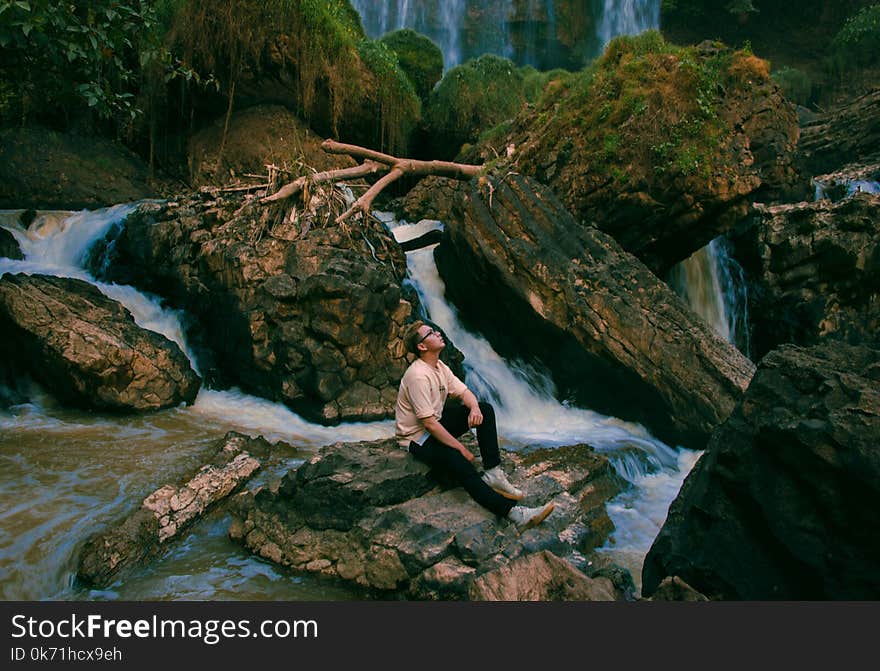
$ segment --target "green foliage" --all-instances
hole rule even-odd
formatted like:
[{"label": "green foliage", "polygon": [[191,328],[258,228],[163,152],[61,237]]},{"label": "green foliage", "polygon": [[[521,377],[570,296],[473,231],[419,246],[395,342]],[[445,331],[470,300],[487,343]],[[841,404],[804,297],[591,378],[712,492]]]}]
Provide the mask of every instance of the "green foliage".
[{"label": "green foliage", "polygon": [[183,62],[204,77],[215,76],[229,96],[233,94],[235,84],[244,72],[257,76],[264,68],[267,54],[276,53],[279,60],[290,63],[296,73],[299,97],[304,115],[308,117],[315,111],[317,90],[324,85],[330,89],[332,126],[337,123],[347,98],[345,75],[357,67],[356,45],[364,35],[358,17],[346,0],[227,0],[221,3],[204,0],[182,0],[169,35],[169,44],[173,52],[181,55]]},{"label": "green foliage", "polygon": [[724,147],[731,132],[722,112],[725,99],[734,89],[746,91],[769,80],[768,63],[746,52],[719,48],[680,47],[666,42],[658,31],[647,31],[641,35],[616,37],[591,66],[560,81],[559,86],[549,87],[529,118],[529,125],[537,137],[559,138],[560,146],[571,143],[565,151],[576,152],[597,179],[629,180],[650,179],[659,174],[689,176],[698,174],[706,176],[728,160]]},{"label": "green foliage", "polygon": [[572,74],[568,71],[560,68],[548,71],[539,71],[531,66],[522,66],[519,71],[523,78],[523,94],[528,102],[533,103],[540,99],[546,89],[547,85],[552,81],[560,81],[565,79]]},{"label": "green foliage", "polygon": [[381,38],[381,42],[389,47],[397,56],[400,67],[412,83],[420,99],[426,103],[431,90],[441,78],[443,73],[443,57],[441,49],[427,37],[409,29],[402,29],[388,33]]},{"label": "green foliage", "polygon": [[829,50],[832,70],[840,74],[857,67],[870,66],[880,61],[880,3],[863,8],[847,20],[843,27],[833,39]]},{"label": "green foliage", "polygon": [[450,69],[430,95],[426,115],[429,131],[434,139],[436,152],[450,158],[463,143],[475,141],[482,133],[505,120],[513,117],[527,101],[523,90],[524,76],[509,59],[487,54]]},{"label": "green foliage", "polygon": [[728,12],[735,15],[742,15],[750,13],[756,13],[760,10],[754,7],[752,0],[732,0],[725,7]]},{"label": "green foliage", "polygon": [[138,54],[152,43],[160,26],[155,4],[138,0],[90,0],[86,2],[59,2],[55,0],[0,0],[0,77],[7,116],[14,111],[22,122],[33,115],[45,121],[56,121],[60,109],[64,117],[77,116],[78,112],[90,112],[98,119],[132,119],[139,113],[134,103],[140,65]]},{"label": "green foliage", "polygon": [[363,63],[372,74],[375,80],[374,86],[363,92],[376,108],[377,113],[379,136],[372,141],[375,146],[396,153],[406,153],[409,136],[421,117],[421,103],[413,85],[400,66],[396,53],[384,42],[364,39],[358,45],[358,53]]},{"label": "green foliage", "polygon": [[772,78],[780,87],[787,98],[792,101],[801,105],[805,105],[809,102],[812,91],[812,84],[809,75],[802,70],[790,67],[784,67],[772,73]]}]

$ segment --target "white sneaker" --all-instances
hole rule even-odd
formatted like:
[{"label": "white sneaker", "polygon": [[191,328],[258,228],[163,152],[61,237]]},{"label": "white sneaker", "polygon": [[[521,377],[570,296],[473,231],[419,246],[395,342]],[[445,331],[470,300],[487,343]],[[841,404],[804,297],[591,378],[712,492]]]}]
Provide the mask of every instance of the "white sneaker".
[{"label": "white sneaker", "polygon": [[484,472],[481,479],[494,490],[506,498],[514,500],[520,500],[524,497],[524,493],[509,482],[505,474],[499,465]]},{"label": "white sneaker", "polygon": [[551,502],[542,507],[531,508],[522,506],[515,506],[508,512],[508,518],[516,524],[520,533],[537,525],[544,521],[555,508],[555,504]]}]

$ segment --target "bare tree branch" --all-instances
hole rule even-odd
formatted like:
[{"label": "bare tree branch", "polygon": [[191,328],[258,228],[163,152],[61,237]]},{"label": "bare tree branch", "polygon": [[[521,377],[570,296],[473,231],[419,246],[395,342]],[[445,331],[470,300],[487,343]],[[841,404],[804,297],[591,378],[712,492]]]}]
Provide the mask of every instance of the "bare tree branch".
[{"label": "bare tree branch", "polygon": [[386,173],[376,182],[354,203],[350,209],[338,217],[336,221],[340,223],[359,212],[369,216],[373,200],[386,187],[404,175],[424,176],[433,175],[448,177],[461,180],[467,180],[480,174],[483,166],[443,161],[426,161],[396,157],[360,146],[341,143],[327,139],[322,144],[322,148],[326,153],[347,155],[363,161],[360,165],[348,168],[332,170],[301,177],[282,187],[275,193],[262,199],[262,203],[275,202],[298,194],[310,184],[322,183]]}]

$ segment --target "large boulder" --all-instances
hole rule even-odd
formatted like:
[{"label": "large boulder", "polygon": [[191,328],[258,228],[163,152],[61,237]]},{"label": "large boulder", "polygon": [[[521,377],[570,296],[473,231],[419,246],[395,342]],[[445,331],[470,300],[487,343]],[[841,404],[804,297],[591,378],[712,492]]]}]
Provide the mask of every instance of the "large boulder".
[{"label": "large boulder", "polygon": [[208,199],[195,196],[161,204],[143,204],[106,243],[96,248],[90,267],[102,278],[142,288],[163,297],[192,317],[188,337],[209,383],[220,388],[231,386],[285,404],[309,419],[329,423],[386,418],[392,414],[399,381],[409,362],[401,336],[413,308],[400,289],[406,266],[402,251],[384,227],[371,220],[356,230],[333,222],[334,211],[314,201],[324,198],[344,206],[341,193],[331,187],[313,191],[312,209],[280,206],[264,207],[237,197]]},{"label": "large boulder", "polygon": [[[604,457],[585,445],[535,451],[525,455],[503,454],[503,465],[512,481],[525,490],[524,505],[537,505],[553,498],[557,508],[542,524],[519,535],[513,522],[496,518],[471,499],[463,489],[435,479],[426,467],[391,440],[325,446],[311,461],[286,474],[279,485],[241,494],[236,503],[238,511],[229,533],[256,554],[293,569],[339,579],[380,594],[422,599],[466,599],[475,580],[519,557],[546,550],[563,557],[585,556],[604,543],[613,528],[604,503],[625,485]],[[494,588],[487,586],[478,598],[487,598]],[[601,591],[605,599],[610,590]]]},{"label": "large boulder", "polygon": [[468,161],[497,161],[500,169],[529,175],[553,189],[577,220],[598,226],[662,278],[670,268],[746,217],[751,202],[804,193],[809,184],[795,171],[794,155],[799,133],[796,111],[769,77],[769,65],[749,52],[729,50],[712,43],[683,49],[665,43],[656,31],[614,40],[596,65],[554,86],[535,107],[489,133],[479,149],[462,156]]},{"label": "large boulder", "polygon": [[786,345],[764,357],[742,403],[715,434],[670,508],[668,517],[646,558],[643,571],[643,594],[650,595],[666,576],[677,576],[698,591],[714,599],[877,599],[880,595],[880,524],[874,508],[880,492],[880,350],[828,343],[810,348]]},{"label": "large boulder", "polygon": [[877,343],[880,326],[880,236],[877,225],[880,214],[880,194],[857,193],[837,203],[827,198],[820,201],[756,208],[752,226],[736,237],[736,255],[748,278],[748,301],[752,354],[756,361],[783,342],[808,346],[827,339],[855,343]]},{"label": "large boulder", "polygon": [[85,281],[39,275],[7,274],[0,278],[0,352],[19,374],[28,374],[43,384],[56,397],[79,407],[118,411],[141,411],[156,410],[192,402],[198,393],[201,381],[178,346],[160,334],[138,327],[128,310]]},{"label": "large boulder", "polygon": [[65,134],[39,127],[0,129],[0,208],[75,209],[88,208],[92,209],[156,196],[156,191],[150,180],[147,166],[139,157],[123,147],[100,137]]},{"label": "large boulder", "polygon": [[550,191],[533,180],[514,174],[461,186],[447,225],[448,237],[434,253],[446,282],[447,296],[458,306],[462,319],[474,325],[506,358],[536,358],[550,369],[562,397],[572,399],[599,412],[642,423],[665,442],[702,449],[711,432],[732,411],[750,381],[755,366],[702,322],[665,283],[600,229],[580,226]]}]

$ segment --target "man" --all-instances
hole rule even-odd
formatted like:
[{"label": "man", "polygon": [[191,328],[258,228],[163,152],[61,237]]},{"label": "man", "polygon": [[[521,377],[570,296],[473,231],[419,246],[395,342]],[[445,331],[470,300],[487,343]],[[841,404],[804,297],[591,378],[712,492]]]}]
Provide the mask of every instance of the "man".
[{"label": "man", "polygon": [[[497,515],[512,520],[521,532],[542,522],[554,509],[553,502],[533,509],[515,504],[524,497],[523,492],[510,483],[501,468],[494,409],[490,404],[480,402],[438,357],[446,345],[439,330],[419,320],[408,329],[405,339],[406,347],[418,357],[405,372],[400,384],[396,407],[396,434],[399,444],[435,470],[448,474],[464,487],[474,500]],[[472,463],[475,457],[457,438],[475,426],[484,472],[481,476]],[[448,396],[460,400],[460,404],[445,405]]]}]

